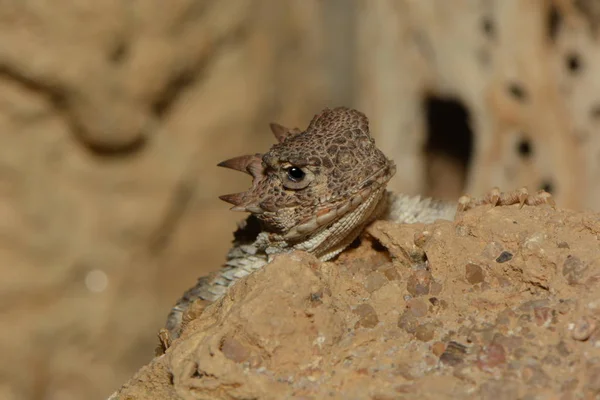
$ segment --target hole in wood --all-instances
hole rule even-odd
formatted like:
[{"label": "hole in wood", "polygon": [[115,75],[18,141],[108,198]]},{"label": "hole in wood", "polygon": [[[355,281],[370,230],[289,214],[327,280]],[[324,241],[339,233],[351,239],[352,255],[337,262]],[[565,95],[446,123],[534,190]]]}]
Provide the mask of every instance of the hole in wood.
[{"label": "hole in wood", "polygon": [[525,90],[520,83],[514,82],[508,84],[508,90],[511,96],[517,100],[521,101],[525,101],[527,97],[527,94]]},{"label": "hole in wood", "polygon": [[518,142],[517,147],[518,154],[523,158],[530,158],[533,152],[532,145],[529,139],[524,137]]},{"label": "hole in wood", "polygon": [[438,198],[453,199],[459,197],[464,189],[467,174],[467,170],[471,157],[473,146],[473,133],[471,129],[469,111],[460,100],[453,98],[444,98],[433,96],[426,96],[423,103],[427,126],[427,139],[424,149],[426,161],[426,183],[425,194]]},{"label": "hole in wood", "polygon": [[493,20],[488,16],[487,16],[482,19],[482,27],[484,34],[490,38],[494,38],[495,34],[495,26]]},{"label": "hole in wood", "polygon": [[556,5],[552,5],[549,9],[547,20],[547,34],[551,40],[555,40],[559,32],[562,21],[562,17]]},{"label": "hole in wood", "polygon": [[582,66],[581,58],[578,54],[573,52],[573,53],[568,54],[566,57],[566,65],[568,69],[572,74],[576,74],[577,73],[581,70]]},{"label": "hole in wood", "polygon": [[551,194],[553,194],[555,189],[553,184],[550,180],[546,180],[541,183],[540,188],[541,189]]}]

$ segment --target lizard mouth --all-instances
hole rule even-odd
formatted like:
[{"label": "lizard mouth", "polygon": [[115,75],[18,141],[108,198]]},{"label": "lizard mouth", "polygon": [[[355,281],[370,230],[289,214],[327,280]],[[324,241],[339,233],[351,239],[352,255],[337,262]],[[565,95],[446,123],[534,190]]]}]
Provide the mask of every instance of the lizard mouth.
[{"label": "lizard mouth", "polygon": [[342,201],[331,200],[330,206],[317,209],[313,216],[299,223],[288,231],[285,235],[283,239],[294,239],[306,236],[333,223],[349,213],[355,210],[362,204],[373,199],[371,197],[378,197],[382,195],[387,183],[396,172],[396,165],[390,160],[387,166],[377,171],[358,185],[358,189],[352,193],[342,197]]}]

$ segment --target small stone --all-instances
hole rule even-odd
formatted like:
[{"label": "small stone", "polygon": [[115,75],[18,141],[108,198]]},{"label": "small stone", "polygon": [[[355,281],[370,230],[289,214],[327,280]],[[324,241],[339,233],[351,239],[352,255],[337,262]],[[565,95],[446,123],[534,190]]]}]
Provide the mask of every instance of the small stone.
[{"label": "small stone", "polygon": [[464,356],[466,354],[467,350],[466,346],[454,341],[450,341],[446,347],[445,351],[443,353],[440,357],[441,362],[447,365],[454,366],[459,364],[463,362]]},{"label": "small stone", "polygon": [[396,269],[392,266],[386,268],[381,270],[384,275],[389,281],[393,281],[400,280],[401,276]]},{"label": "small stone", "polygon": [[377,290],[384,286],[388,281],[384,274],[377,271],[375,271],[367,277],[365,285],[365,289],[370,293],[372,293]]},{"label": "small stone", "polygon": [[493,343],[488,346],[484,347],[478,356],[478,360],[477,365],[481,370],[487,370],[493,368],[502,364],[506,363],[506,353],[504,348],[501,344]]},{"label": "small stone", "polygon": [[568,283],[572,285],[579,283],[583,278],[583,276],[587,268],[583,262],[579,258],[575,256],[569,255],[566,259],[563,264],[562,274],[566,278]]},{"label": "small stone", "polygon": [[221,344],[220,349],[223,354],[226,358],[238,363],[246,361],[250,356],[250,351],[245,347],[237,340],[231,337],[227,337],[223,339]]},{"label": "small stone", "polygon": [[512,309],[508,308],[499,313],[496,319],[496,324],[501,325],[509,325],[511,322],[511,320],[515,319],[517,315],[516,314]]},{"label": "small stone", "polygon": [[560,356],[565,357],[569,356],[571,353],[571,351],[568,346],[566,342],[562,341],[561,341],[556,345],[556,349]]},{"label": "small stone", "polygon": [[579,341],[586,341],[591,336],[595,329],[596,325],[594,321],[587,317],[581,317],[574,325],[571,334],[572,338]]},{"label": "small stone", "polygon": [[519,306],[518,310],[524,312],[530,312],[540,307],[546,307],[549,303],[550,302],[546,299],[542,299],[538,300],[531,300],[524,302]]},{"label": "small stone", "polygon": [[432,353],[437,356],[440,357],[444,352],[446,348],[446,345],[442,342],[435,342],[432,346]]},{"label": "small stone", "polygon": [[507,251],[502,251],[502,253],[497,257],[495,261],[499,263],[503,263],[509,261],[513,258],[513,254]]},{"label": "small stone", "polygon": [[358,306],[352,311],[359,316],[359,320],[356,325],[368,328],[372,328],[376,326],[379,322],[377,314],[375,310],[371,305],[367,304],[362,304]]},{"label": "small stone", "polygon": [[412,299],[407,302],[407,308],[411,313],[413,315],[418,318],[427,315],[428,307],[426,303],[423,300],[419,299]]},{"label": "small stone", "polygon": [[558,248],[569,249],[570,249],[570,247],[568,243],[564,241],[560,241],[562,242],[558,242],[557,245]]},{"label": "small stone", "polygon": [[475,284],[480,283],[484,281],[484,277],[483,270],[479,265],[472,263],[468,263],[465,268],[465,275],[466,279],[469,283],[474,285]]},{"label": "small stone", "polygon": [[586,373],[586,382],[585,387],[590,391],[596,394],[600,393],[600,366],[588,366]]},{"label": "small stone", "polygon": [[418,325],[418,321],[416,317],[407,309],[399,318],[397,326],[402,329],[406,332],[411,334],[415,332]]},{"label": "small stone", "polygon": [[467,226],[462,224],[458,224],[456,227],[455,231],[458,237],[466,237],[470,235],[471,234],[471,230],[470,227]]},{"label": "small stone", "polygon": [[322,304],[323,292],[324,291],[320,290],[319,291],[311,293],[310,296],[310,300],[313,305],[318,305]]},{"label": "small stone", "polygon": [[548,307],[538,307],[534,309],[534,317],[536,325],[541,326],[547,327],[553,322],[554,318],[554,310]]},{"label": "small stone", "polygon": [[431,273],[428,271],[423,270],[416,272],[409,277],[407,281],[407,291],[413,296],[418,296],[425,295],[429,294],[430,290],[430,286],[433,279]]},{"label": "small stone", "polygon": [[419,232],[415,232],[413,241],[416,246],[420,248],[424,247],[427,242],[431,238],[432,234],[431,231],[424,230],[424,231]]},{"label": "small stone", "polygon": [[560,358],[557,356],[551,354],[547,354],[542,360],[542,363],[550,365],[557,366],[561,365],[561,358]]},{"label": "small stone", "polygon": [[419,340],[425,342],[431,341],[433,339],[435,332],[435,328],[433,324],[431,323],[427,323],[418,326],[415,331],[415,337]]},{"label": "small stone", "polygon": [[536,386],[540,387],[547,386],[551,381],[550,377],[544,372],[541,366],[537,364],[525,366],[521,372],[522,377],[529,385]]},{"label": "small stone", "polygon": [[442,289],[442,285],[439,283],[434,281],[434,282],[431,283],[430,288],[430,294],[433,295],[438,295],[441,293]]}]

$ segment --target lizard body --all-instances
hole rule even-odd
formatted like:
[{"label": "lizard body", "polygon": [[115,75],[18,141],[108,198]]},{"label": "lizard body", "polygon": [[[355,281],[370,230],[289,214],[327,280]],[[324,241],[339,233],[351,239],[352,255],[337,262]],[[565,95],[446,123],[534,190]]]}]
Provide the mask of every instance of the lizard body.
[{"label": "lizard body", "polygon": [[525,189],[505,194],[494,188],[487,196],[475,200],[463,195],[457,204],[427,198],[392,193],[386,190],[386,185],[395,173],[396,167],[376,146],[369,132],[367,116],[356,110],[341,107],[325,110],[314,117],[305,131],[289,129],[277,124],[271,124],[271,128],[278,142],[266,153],[238,157],[222,162],[220,166],[244,172],[253,177],[252,187],[245,192],[219,197],[234,206],[231,210],[251,212],[250,216],[239,225],[225,264],[219,271],[199,279],[196,285],[187,291],[172,309],[166,323],[169,339],[179,336],[184,313],[192,302],[199,300],[209,303],[217,300],[239,279],[266,265],[274,255],[295,250],[303,250],[314,254],[322,261],[330,260],[342,251],[361,233],[365,226],[377,218],[381,218],[399,223],[431,223],[438,219],[453,220],[456,213],[480,204],[536,204],[552,202],[551,196],[543,191],[530,197]]}]

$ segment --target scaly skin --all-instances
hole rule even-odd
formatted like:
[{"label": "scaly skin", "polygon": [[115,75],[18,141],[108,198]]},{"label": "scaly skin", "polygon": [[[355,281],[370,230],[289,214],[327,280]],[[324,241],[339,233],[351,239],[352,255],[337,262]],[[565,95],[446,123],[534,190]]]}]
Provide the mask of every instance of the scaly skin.
[{"label": "scaly skin", "polygon": [[252,187],[246,192],[221,196],[221,199],[234,205],[232,210],[252,213],[236,232],[233,244],[224,267],[209,276],[200,278],[195,286],[187,291],[171,311],[162,334],[163,347],[168,347],[170,340],[179,336],[185,312],[193,301],[203,301],[208,304],[217,300],[239,279],[266,265],[274,255],[295,250],[303,250],[314,254],[322,261],[330,260],[342,251],[362,232],[365,226],[378,217],[400,223],[429,223],[439,219],[453,220],[457,211],[461,212],[480,204],[505,205],[518,203],[532,205],[552,202],[551,196],[543,191],[530,197],[525,189],[506,194],[494,189],[485,197],[473,199],[464,195],[457,204],[430,199],[387,192],[385,187],[395,172],[395,166],[376,146],[370,135],[367,117],[359,111],[341,107],[323,111],[314,117],[305,131],[271,124],[271,128],[278,141],[267,153],[237,157],[223,162],[218,165],[244,172],[253,177]]}]

